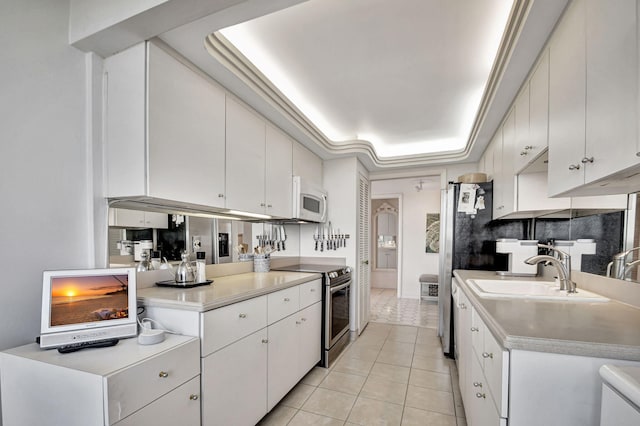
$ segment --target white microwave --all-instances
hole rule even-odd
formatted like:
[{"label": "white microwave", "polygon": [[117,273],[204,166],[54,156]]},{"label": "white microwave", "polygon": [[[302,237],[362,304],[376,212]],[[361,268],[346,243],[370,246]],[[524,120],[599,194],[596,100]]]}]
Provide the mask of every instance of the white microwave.
[{"label": "white microwave", "polygon": [[307,182],[299,176],[293,176],[293,207],[292,218],[295,220],[309,222],[325,222],[327,218],[327,195],[326,191],[318,187]]}]

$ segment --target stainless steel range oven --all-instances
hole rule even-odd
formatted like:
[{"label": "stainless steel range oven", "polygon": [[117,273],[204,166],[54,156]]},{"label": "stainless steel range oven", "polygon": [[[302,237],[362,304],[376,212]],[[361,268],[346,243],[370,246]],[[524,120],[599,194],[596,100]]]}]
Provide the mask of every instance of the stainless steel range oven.
[{"label": "stainless steel range oven", "polygon": [[323,345],[324,350],[322,361],[324,367],[328,367],[330,363],[334,361],[350,340],[349,332],[351,287],[352,281],[350,268],[344,268],[344,270],[328,272],[327,277],[328,283],[324,286],[325,290],[324,295],[324,310]]},{"label": "stainless steel range oven", "polygon": [[275,270],[321,273],[323,277],[323,287],[322,334],[322,351],[320,365],[326,368],[335,360],[350,340],[349,326],[350,322],[350,304],[352,277],[351,268],[345,266],[331,265],[298,264],[285,267],[271,268]]}]

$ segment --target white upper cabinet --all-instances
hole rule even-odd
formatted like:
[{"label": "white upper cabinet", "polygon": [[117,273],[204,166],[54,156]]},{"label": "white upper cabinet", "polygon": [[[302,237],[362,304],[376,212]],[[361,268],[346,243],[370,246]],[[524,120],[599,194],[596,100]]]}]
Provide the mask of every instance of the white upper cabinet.
[{"label": "white upper cabinet", "polygon": [[549,78],[549,50],[545,49],[541,56],[537,65],[530,78],[529,85],[529,144],[530,148],[528,154],[526,154],[529,163],[538,157],[548,146]]},{"label": "white upper cabinet", "polygon": [[558,195],[568,193],[578,195],[613,193],[615,186],[608,187],[596,183],[621,171],[640,164],[640,160],[637,156],[637,57],[636,11],[637,5],[635,0],[622,0],[614,2],[604,2],[596,0],[576,0],[570,4],[550,41],[549,104],[549,195]]},{"label": "white upper cabinet", "polygon": [[527,82],[516,99],[514,110],[515,118],[515,139],[514,143],[513,158],[514,170],[518,171],[526,166],[531,158],[530,153],[533,147],[530,143],[530,84]]},{"label": "white upper cabinet", "polygon": [[526,83],[516,101],[515,107],[516,115],[516,143],[514,151],[514,168],[516,172],[520,172],[534,161],[548,148],[548,125],[549,61],[548,48],[542,54],[528,82]]},{"label": "white upper cabinet", "polygon": [[515,140],[515,111],[511,110],[505,119],[502,126],[498,131],[492,143],[494,155],[494,165],[493,218],[497,219],[514,212],[515,206],[515,194],[514,161],[513,163]]},{"label": "white upper cabinet", "polygon": [[168,229],[168,215],[163,213],[141,211],[116,208],[109,208],[108,226],[143,228]]},{"label": "white upper cabinet", "polygon": [[292,212],[292,150],[294,144],[291,139],[282,132],[271,125],[267,125],[266,132],[266,163],[265,190],[266,214],[277,217],[290,217]]},{"label": "white upper cabinet", "polygon": [[107,197],[143,196],[185,203],[220,207],[224,206],[225,93],[206,77],[189,67],[155,44],[148,41],[105,59],[106,111]]},{"label": "white upper cabinet", "polygon": [[253,213],[267,214],[276,217],[290,217],[292,209],[292,159],[293,141],[282,132],[267,123],[259,116],[232,98],[227,97],[226,136],[227,141],[226,208]]},{"label": "white upper cabinet", "polygon": [[323,187],[323,170],[322,159],[300,144],[296,143],[293,148],[293,175],[303,177],[306,181],[311,183],[318,187]]},{"label": "white upper cabinet", "polygon": [[260,117],[231,97],[227,97],[226,113],[226,198],[226,207],[233,210],[238,210],[246,212],[263,212],[265,207],[264,196],[265,154],[265,140],[266,124]]}]

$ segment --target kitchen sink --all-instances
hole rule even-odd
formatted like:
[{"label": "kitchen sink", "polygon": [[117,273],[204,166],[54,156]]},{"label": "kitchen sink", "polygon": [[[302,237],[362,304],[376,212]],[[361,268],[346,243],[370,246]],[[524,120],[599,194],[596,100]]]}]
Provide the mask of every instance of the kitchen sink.
[{"label": "kitchen sink", "polygon": [[568,293],[563,290],[559,290],[558,286],[553,282],[535,281],[478,279],[476,280],[468,280],[469,287],[480,297],[485,298],[513,298],[524,299],[547,300],[569,301],[578,302],[607,302],[609,299],[594,293],[578,288],[576,293]]}]

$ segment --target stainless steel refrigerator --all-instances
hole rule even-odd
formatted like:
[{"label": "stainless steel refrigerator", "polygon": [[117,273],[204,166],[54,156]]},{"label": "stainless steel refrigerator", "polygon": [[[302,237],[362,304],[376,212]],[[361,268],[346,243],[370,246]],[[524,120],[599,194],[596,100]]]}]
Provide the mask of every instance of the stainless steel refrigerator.
[{"label": "stainless steel refrigerator", "polygon": [[[454,342],[453,335],[455,326],[453,322],[451,290],[452,276],[453,271],[457,269],[492,270],[506,270],[508,260],[502,255],[495,252],[495,239],[513,235],[520,236],[524,232],[522,221],[492,221],[493,186],[491,182],[478,184],[475,195],[475,199],[471,200],[459,197],[461,185],[452,183],[441,193],[440,262],[438,299],[439,315],[439,322],[438,333],[441,339],[443,350],[446,356],[454,357]],[[459,209],[461,199],[466,205],[461,208],[466,209],[470,202],[475,206],[479,196],[483,197],[484,209],[478,209],[475,214],[469,214]]]}]

